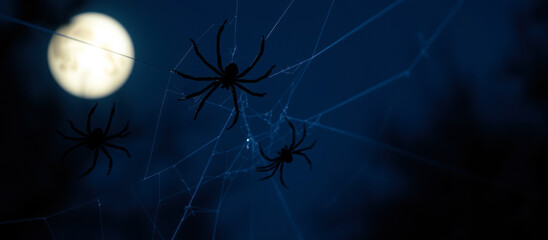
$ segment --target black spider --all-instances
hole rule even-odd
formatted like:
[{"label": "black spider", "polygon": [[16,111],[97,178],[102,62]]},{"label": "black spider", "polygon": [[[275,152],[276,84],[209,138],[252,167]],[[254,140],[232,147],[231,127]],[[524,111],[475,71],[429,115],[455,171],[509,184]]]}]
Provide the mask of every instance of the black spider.
[{"label": "black spider", "polygon": [[287,121],[292,131],[292,142],[290,146],[285,145],[281,150],[276,153],[280,156],[273,159],[271,159],[265,155],[263,150],[261,144],[259,143],[260,152],[264,159],[273,162],[265,166],[257,167],[256,170],[261,172],[265,172],[273,170],[271,174],[261,179],[262,180],[268,179],[274,175],[279,168],[280,170],[280,179],[281,183],[284,187],[288,188],[283,179],[283,171],[284,163],[288,163],[292,162],[293,158],[293,154],[299,155],[304,157],[310,166],[310,170],[312,170],[312,164],[310,160],[306,154],[302,153],[303,151],[311,149],[316,143],[315,140],[310,146],[295,150],[303,141],[306,136],[306,128],[307,127],[303,126],[303,135],[300,141],[295,145],[295,129],[292,123],[286,118],[286,122]]},{"label": "black spider", "polygon": [[122,138],[128,136],[131,132],[127,132],[129,124],[129,120],[126,124],[123,130],[118,133],[112,135],[108,135],[115,110],[115,103],[113,105],[107,125],[104,132],[99,128],[95,128],[92,132],[91,130],[90,123],[91,117],[97,106],[97,104],[89,111],[86,132],[78,130],[74,125],[72,121],[67,120],[71,127],[77,134],[81,135],[81,137],[70,137],[57,130],[57,133],[63,137],[63,138],[81,142],[66,150],[61,161],[63,162],[68,154],[75,149],[84,145],[91,150],[95,150],[94,161],[91,167],[83,174],[78,177],[82,177],[90,173],[96,165],[99,151],[100,148],[109,160],[109,168],[107,174],[109,176],[112,166],[112,159],[105,147],[106,146],[124,151],[131,158],[129,151],[125,148],[108,143],[107,141],[116,138]]},{"label": "black spider", "polygon": [[192,42],[196,55],[202,60],[205,65],[215,72],[219,76],[209,77],[195,77],[184,74],[176,70],[172,71],[185,78],[197,81],[215,81],[203,89],[195,93],[190,94],[177,100],[185,100],[199,95],[211,88],[199,105],[195,114],[194,121],[205,102],[216,89],[220,86],[228,90],[230,87],[232,93],[236,114],[233,122],[227,129],[232,128],[237,122],[239,115],[239,106],[238,106],[236,90],[235,86],[254,96],[263,97],[267,93],[256,93],[249,90],[239,83],[256,83],[268,77],[275,65],[274,65],[262,76],[253,80],[242,79],[256,64],[263,54],[265,41],[263,35],[260,51],[259,53],[251,65],[241,73],[239,74],[238,66],[234,63],[229,63],[223,70],[220,49],[220,40],[221,34],[227,21],[225,20],[219,29],[217,35],[216,53],[217,55],[217,65],[218,69],[206,61],[204,57],[199,52],[196,44],[192,38],[189,39]]}]

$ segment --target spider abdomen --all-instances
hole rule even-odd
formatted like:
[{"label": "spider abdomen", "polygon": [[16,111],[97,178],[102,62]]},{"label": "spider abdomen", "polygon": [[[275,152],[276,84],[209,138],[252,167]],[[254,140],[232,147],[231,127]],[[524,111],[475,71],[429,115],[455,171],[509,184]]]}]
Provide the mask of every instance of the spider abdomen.
[{"label": "spider abdomen", "polygon": [[289,163],[293,161],[293,158],[291,154],[290,154],[284,158],[284,161],[287,163]]},{"label": "spider abdomen", "polygon": [[287,149],[282,149],[279,153],[280,158],[285,162],[289,163],[293,161],[293,156],[290,150],[289,152],[289,149],[285,150]]},{"label": "spider abdomen", "polygon": [[239,72],[239,69],[236,63],[229,63],[225,68],[225,74],[227,77],[231,77],[235,78]]},{"label": "spider abdomen", "polygon": [[92,148],[98,147],[103,141],[104,135],[103,130],[99,128],[97,128],[93,130],[89,137],[88,144],[89,147]]},{"label": "spider abdomen", "polygon": [[229,63],[225,68],[224,73],[221,79],[220,80],[222,85],[221,87],[228,90],[232,86],[233,86],[236,81],[236,77],[239,72],[239,70],[236,64],[234,63]]}]

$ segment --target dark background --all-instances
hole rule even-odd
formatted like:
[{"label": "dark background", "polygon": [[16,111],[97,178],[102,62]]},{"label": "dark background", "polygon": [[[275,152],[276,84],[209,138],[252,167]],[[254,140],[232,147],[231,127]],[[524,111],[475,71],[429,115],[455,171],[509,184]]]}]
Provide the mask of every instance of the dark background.
[{"label": "dark background", "polygon": [[[196,39],[210,28],[198,44],[205,57],[214,63],[215,32],[226,17],[230,21],[222,35],[223,61],[228,64],[235,39],[237,48],[234,60],[243,69],[252,61],[259,48],[261,34],[267,35],[291,1],[238,1],[237,25],[235,24],[236,1],[1,1],[0,13],[53,30],[79,12],[94,11],[105,13],[120,21],[132,36],[137,60],[128,82],[114,94],[99,100],[85,100],[71,96],[57,85],[48,69],[46,54],[51,34],[0,18],[1,133],[0,188],[0,221],[28,219],[20,222],[1,222],[0,233],[3,239],[170,239],[192,197],[192,204],[175,239],[347,239],[401,239],[419,237],[426,239],[545,239],[548,220],[546,183],[548,130],[548,4],[543,0],[465,1],[430,46],[427,42],[459,1],[407,0],[382,16],[291,73],[282,73],[249,87],[256,92],[269,92],[264,98],[242,97],[243,114],[234,129],[222,131],[233,106],[228,91],[217,90],[196,121],[192,120],[198,102],[177,102],[178,93],[190,93],[204,86],[169,74],[190,47],[188,36]],[[311,56],[317,43],[319,52],[393,2],[389,1],[335,1],[320,39],[321,28],[332,1],[295,1],[267,40],[265,54],[249,77],[259,77],[272,63],[277,65],[274,74]],[[301,157],[285,167],[284,178],[290,189],[281,188],[277,174],[272,181],[257,181],[264,175],[252,171],[252,167],[264,164],[257,147],[260,140],[270,157],[290,139],[290,130],[280,117],[284,110],[300,130],[302,121],[406,70],[425,46],[429,47],[409,76],[392,81],[348,104],[309,120],[305,146],[317,139],[318,143],[308,154],[315,168],[311,172]],[[63,152],[75,143],[62,139],[55,131],[71,132],[65,120],[70,119],[83,129],[89,109],[98,102],[92,125],[103,127],[113,102],[118,104],[112,130],[121,129],[129,119],[132,135],[114,142],[130,149],[132,159],[113,149],[114,167],[107,177],[107,158],[102,154],[94,171],[83,179],[77,177],[91,165],[92,153],[85,149],[73,152],[62,166],[60,160]],[[209,71],[191,51],[177,69],[196,76],[209,76]],[[192,155],[191,153],[217,137],[216,141]],[[204,180],[193,194],[207,163]],[[288,105],[288,90],[295,90]]]}]

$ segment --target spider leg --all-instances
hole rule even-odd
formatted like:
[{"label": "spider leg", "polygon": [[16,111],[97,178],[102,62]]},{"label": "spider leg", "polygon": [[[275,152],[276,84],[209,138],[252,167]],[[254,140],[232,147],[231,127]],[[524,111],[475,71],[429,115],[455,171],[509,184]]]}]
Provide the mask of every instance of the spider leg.
[{"label": "spider leg", "polygon": [[188,75],[185,74],[176,70],[173,70],[171,71],[179,75],[184,78],[193,80],[198,81],[207,81],[221,79],[218,77],[196,77]]},{"label": "spider leg", "polygon": [[306,154],[299,152],[295,152],[293,153],[304,157],[309,165],[310,169],[311,171],[312,169],[312,165],[311,161]]},{"label": "spider leg", "polygon": [[219,86],[219,84],[216,85],[208,92],[204,98],[200,103],[195,114],[194,119],[195,121],[199,112],[203,106],[205,102],[210,96]]},{"label": "spider leg", "polygon": [[107,157],[109,160],[109,166],[107,174],[107,176],[110,174],[113,162],[112,158],[106,149],[102,146],[100,146],[100,147],[103,152]]},{"label": "spider leg", "polygon": [[304,140],[306,136],[306,125],[303,124],[303,135],[301,139],[293,148],[294,149],[298,147]]},{"label": "spider leg", "polygon": [[243,90],[251,95],[259,97],[262,97],[267,94],[265,93],[256,93],[251,91],[240,84],[236,82],[234,84]]},{"label": "spider leg", "polygon": [[262,157],[269,161],[273,161],[273,159],[271,159],[265,155],[265,154],[262,148],[261,143],[259,143],[260,155],[261,153]]},{"label": "spider leg", "polygon": [[111,123],[114,115],[115,109],[115,103],[113,103],[113,107],[112,107],[108,122],[104,132],[105,137],[107,135],[110,129]]},{"label": "spider leg", "polygon": [[234,104],[235,109],[236,113],[233,123],[226,129],[231,129],[236,123],[238,119],[239,115],[239,107],[237,99],[237,94],[234,86],[232,86],[232,92]]},{"label": "spider leg", "polygon": [[131,134],[130,132],[126,132],[128,133],[121,134],[116,137],[118,137],[122,138],[127,136]]},{"label": "spider leg", "polygon": [[92,109],[90,111],[88,115],[87,124],[87,129],[86,127],[88,134],[91,134],[91,126],[90,128],[91,117],[98,105],[98,103],[96,103]]},{"label": "spider leg", "polygon": [[122,147],[112,144],[105,142],[103,144],[109,147],[117,149],[124,151],[127,155],[128,157],[132,157],[131,156],[129,152],[126,148]]},{"label": "spider leg", "polygon": [[277,167],[277,165],[273,165],[268,168],[262,169],[257,168],[256,171],[259,172],[267,172],[272,170]]},{"label": "spider leg", "polygon": [[196,44],[192,38],[190,38],[191,43],[192,42],[196,55],[201,59],[203,63],[217,74],[222,76],[223,74],[208,62],[207,61],[200,53]]},{"label": "spider leg", "polygon": [[262,172],[269,171],[276,167],[275,165],[280,163],[279,162],[273,162],[269,164],[264,166],[256,167],[256,171],[258,171]]},{"label": "spider leg", "polygon": [[295,130],[294,125],[286,118],[288,117],[284,117],[285,119],[288,123],[292,131],[292,142],[289,148],[292,149],[294,148],[295,144]]},{"label": "spider leg", "polygon": [[79,141],[85,140],[85,138],[80,138],[67,136],[60,131],[58,129],[56,132],[62,137],[66,139],[72,140]]},{"label": "spider leg", "polygon": [[73,130],[79,134],[85,137],[88,135],[83,132],[79,130],[75,127],[73,122],[69,120],[66,121],[70,124],[70,125]]},{"label": "spider leg", "polygon": [[98,153],[99,149],[97,147],[95,150],[94,160],[92,166],[83,174],[79,176],[80,178],[85,176],[89,174],[95,167],[97,162],[98,157]]},{"label": "spider leg", "polygon": [[65,159],[68,154],[79,147],[84,146],[82,145],[86,144],[85,142],[81,142],[81,143],[75,145],[64,152],[61,162],[63,164]]},{"label": "spider leg", "polygon": [[284,164],[282,161],[280,169],[280,181],[283,186],[288,189],[290,188],[285,184],[285,183],[283,179],[283,170]]},{"label": "spider leg", "polygon": [[214,82],[212,83],[203,89],[197,92],[190,94],[178,99],[180,101],[188,99],[199,95],[206,91],[210,88],[214,86],[216,84],[218,84],[218,82]]},{"label": "spider leg", "polygon": [[312,148],[313,148],[317,141],[316,139],[310,146],[300,149],[299,149],[293,152],[297,153],[295,152],[298,152],[299,153],[303,151],[308,150]]},{"label": "spider leg", "polygon": [[263,55],[265,42],[264,38],[264,34],[262,37],[262,39],[261,46],[259,54],[257,56],[250,66],[241,73],[235,77],[238,78],[243,77],[254,67],[261,57]]},{"label": "spider leg", "polygon": [[129,121],[128,121],[125,126],[119,133],[109,136],[104,139],[105,141],[118,137],[122,138],[127,136],[131,134],[130,132],[127,132],[129,125]]},{"label": "spider leg", "polygon": [[[128,120],[124,128],[125,129],[123,129],[117,134],[119,135],[127,131],[129,126],[129,122]],[[129,134],[128,132],[127,134]]]},{"label": "spider leg", "polygon": [[265,180],[272,177],[276,172],[281,164],[281,162],[279,162],[276,166],[271,174],[267,176],[260,179],[261,180]]},{"label": "spider leg", "polygon": [[237,82],[246,83],[256,83],[268,77],[273,69],[277,65],[273,65],[264,75],[258,78],[253,80],[241,79],[238,76]]},{"label": "spider leg", "polygon": [[221,34],[224,28],[227,21],[227,19],[225,19],[223,23],[219,29],[217,35],[216,51],[217,55],[217,62],[218,68],[222,71],[223,69],[222,60],[220,52],[220,42]]}]

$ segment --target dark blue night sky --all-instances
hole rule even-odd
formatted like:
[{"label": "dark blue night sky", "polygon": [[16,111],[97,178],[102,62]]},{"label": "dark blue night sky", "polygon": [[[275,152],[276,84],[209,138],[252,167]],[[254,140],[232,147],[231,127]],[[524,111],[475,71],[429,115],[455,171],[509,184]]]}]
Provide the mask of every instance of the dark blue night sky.
[{"label": "dark blue night sky", "polygon": [[[163,1],[4,0],[0,5],[0,62],[2,117],[0,175],[0,235],[2,239],[458,239],[545,239],[548,219],[546,174],[548,133],[548,4],[541,0],[469,1],[465,0],[259,1],[245,0]],[[55,30],[76,14],[90,11],[104,13],[120,21],[131,35],[135,49],[135,66],[126,84],[112,95],[96,100],[79,99],[67,93],[55,82],[48,67],[46,52],[52,34],[42,29]],[[266,39],[264,55],[246,78],[257,78],[276,65],[268,79],[244,85],[254,92],[267,92],[266,97],[254,97],[238,89],[239,121],[230,131],[225,128],[233,122],[234,108],[231,92],[220,88],[213,93],[196,119],[192,119],[202,98],[181,101],[177,99],[206,87],[207,83],[188,80],[170,72],[174,69],[194,76],[207,77],[213,74],[195,55],[188,38],[198,39],[199,50],[210,63],[215,63],[215,35],[224,19],[229,19],[221,39],[221,55],[226,66],[232,59],[243,71],[259,52],[262,34]],[[112,172],[107,177],[108,159],[101,153],[94,171],[82,178],[78,177],[93,163],[93,151],[83,148],[73,151],[61,165],[62,154],[75,143],[59,136],[55,130],[72,133],[67,120],[72,120],[78,128],[84,129],[88,112],[97,103],[91,125],[104,127],[113,103],[117,103],[111,131],[119,131],[129,119],[129,137],[112,140],[130,151],[131,159],[123,151],[109,150],[113,160]],[[291,143],[291,130],[284,117],[294,123],[299,141],[303,127],[308,130],[302,146],[316,145],[306,152],[312,163],[312,171],[302,155],[285,164],[284,179],[289,188],[282,187],[278,173],[266,181],[258,180],[270,174],[254,170],[269,163],[260,155],[259,142],[267,156],[275,157],[279,149]]]}]

